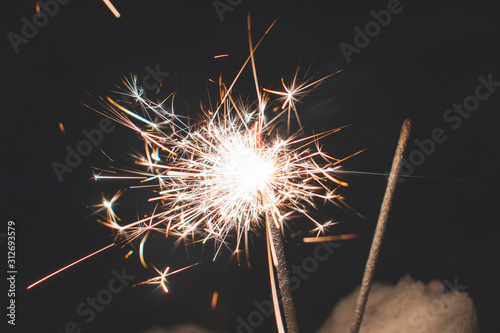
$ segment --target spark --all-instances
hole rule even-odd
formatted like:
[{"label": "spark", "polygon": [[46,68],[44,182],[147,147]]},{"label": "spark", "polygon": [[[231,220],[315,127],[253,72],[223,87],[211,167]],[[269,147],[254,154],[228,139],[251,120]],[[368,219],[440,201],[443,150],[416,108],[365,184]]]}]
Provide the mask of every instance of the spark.
[{"label": "spark", "polygon": [[108,225],[116,225],[119,219],[115,213],[113,209],[113,205],[123,193],[126,190],[121,190],[116,193],[115,194],[111,199],[107,200],[103,194],[101,194],[102,198],[102,203],[100,204],[92,205],[88,207],[90,208],[94,208],[95,210],[91,215],[91,216],[102,212],[102,211],[106,211],[107,219],[106,217],[106,222],[103,222],[103,224]]},{"label": "spark", "polygon": [[341,70],[324,77],[313,82],[310,82],[310,80],[305,80],[301,83],[298,79],[298,68],[292,81],[289,85],[285,84],[284,80],[282,77],[281,82],[285,91],[284,92],[280,91],[272,90],[264,88],[263,90],[270,93],[281,96],[280,100],[284,101],[281,107],[283,111],[274,119],[279,119],[279,116],[287,111],[288,117],[288,126],[290,126],[291,116],[291,111],[293,110],[295,114],[298,124],[302,127],[296,107],[296,103],[297,103],[315,87],[319,85],[323,81],[332,76],[341,72]]},{"label": "spark", "polygon": [[326,242],[342,240],[346,240],[355,239],[360,237],[360,235],[354,233],[352,234],[335,235],[325,236],[311,237],[307,237],[303,239],[304,243],[311,243]]},{"label": "spark", "polygon": [[218,292],[216,291],[215,290],[212,297],[211,306],[211,310],[213,311],[217,310],[216,309],[218,298]]},{"label": "spark", "polygon": [[138,284],[156,284],[160,285],[165,293],[168,293],[168,289],[166,285],[169,282],[166,280],[166,276],[168,276],[169,267],[166,268],[163,272],[159,271],[155,266],[154,268],[160,276],[152,278]]},{"label": "spark", "polygon": [[214,59],[225,57],[227,57],[230,55],[228,54],[222,54],[214,56]]},{"label": "spark", "polygon": [[38,18],[41,18],[41,13],[39,1],[37,0],[36,3],[36,13]]},{"label": "spark", "polygon": [[113,159],[108,156],[102,149],[100,149],[101,153],[105,156],[112,162],[113,162]]},{"label": "spark", "polygon": [[121,16],[121,14],[119,12],[111,2],[110,0],[103,0],[103,1],[111,12],[115,15],[116,18],[120,18]]},{"label": "spark", "polygon": [[65,134],[66,134],[66,131],[64,126],[62,122],[59,123],[59,128],[62,133]]},{"label": "spark", "polygon": [[338,224],[338,222],[328,221],[322,224],[318,222],[314,221],[316,223],[316,227],[310,231],[311,234],[317,232],[316,238],[317,237],[318,237],[322,234],[323,234],[332,226]]},{"label": "spark", "polygon": [[125,255],[125,259],[127,259],[133,254],[133,250],[131,250]]},{"label": "spark", "polygon": [[158,270],[155,266],[154,268],[158,274],[158,276],[137,284],[137,285],[148,284],[158,284],[162,289],[165,293],[168,293],[168,289],[167,286],[168,282],[166,278],[168,276],[172,275],[189,268],[194,266],[198,264],[198,263],[191,265],[177,270],[173,272],[169,272],[170,267],[165,267],[167,268],[163,271]]},{"label": "spark", "polygon": [[113,243],[100,249],[76,261],[75,261],[68,265],[52,273],[32,284],[27,287],[27,289],[29,289],[48,279],[57,274],[81,262],[89,258],[114,246],[116,245]]}]

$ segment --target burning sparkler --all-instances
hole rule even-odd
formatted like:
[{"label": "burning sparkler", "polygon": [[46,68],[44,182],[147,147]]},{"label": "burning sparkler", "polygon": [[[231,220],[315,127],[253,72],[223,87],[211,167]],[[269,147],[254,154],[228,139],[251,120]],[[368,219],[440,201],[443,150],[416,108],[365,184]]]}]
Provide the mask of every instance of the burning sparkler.
[{"label": "burning sparkler", "polygon": [[215,239],[221,246],[232,229],[237,231],[237,250],[245,233],[261,228],[264,213],[269,213],[277,228],[281,228],[285,219],[293,213],[300,213],[309,218],[316,226],[315,230],[321,230],[332,223],[321,224],[307,214],[308,207],[315,205],[314,199],[331,200],[340,197],[335,193],[337,185],[331,189],[331,184],[347,186],[333,175],[340,160],[328,156],[319,149],[318,139],[339,130],[334,130],[304,138],[295,135],[284,137],[272,132],[272,124],[277,118],[267,119],[264,113],[264,104],[253,110],[252,106],[230,96],[214,111],[206,110],[202,121],[190,126],[170,109],[162,108],[167,100],[157,104],[143,97],[141,89],[134,79],[125,81],[129,95],[141,104],[143,115],[135,113],[108,97],[106,103],[109,117],[140,134],[145,144],[144,155],[135,159],[135,164],[142,166],[147,170],[128,169],[118,176],[115,171],[95,173],[95,179],[136,179],[143,183],[154,183],[153,189],[156,194],[148,200],[160,202],[158,212],[146,218],[121,227],[111,207],[121,193],[116,194],[109,202],[104,197],[100,210],[108,209],[108,217],[104,223],[120,232],[134,231],[136,236],[161,225],[166,225],[165,233],[182,237],[202,235],[204,243],[209,239]]},{"label": "burning sparkler", "polygon": [[[121,169],[118,176],[116,170],[95,172],[95,179],[116,179],[139,180],[139,187],[144,187],[151,191],[150,201],[158,204],[148,217],[122,224],[113,211],[113,204],[121,192],[108,201],[104,199],[100,209],[107,211],[107,218],[102,223],[115,230],[127,240],[141,239],[140,260],[146,266],[143,249],[145,241],[151,231],[163,232],[166,236],[172,235],[184,240],[207,242],[212,239],[217,246],[214,259],[224,245],[234,244],[232,248],[239,257],[243,243],[248,258],[248,240],[251,233],[266,228],[270,260],[277,268],[279,263],[276,238],[283,234],[283,227],[290,215],[299,214],[312,221],[317,236],[332,224],[331,220],[325,223],[315,220],[309,212],[320,201],[343,201],[336,191],[347,184],[337,178],[335,171],[341,161],[321,151],[318,140],[339,130],[335,129],[307,137],[291,133],[290,115],[293,111],[301,129],[296,104],[307,92],[325,79],[300,83],[296,75],[288,86],[282,79],[284,91],[259,88],[253,57],[254,49],[250,41],[250,56],[243,68],[251,59],[258,98],[254,103],[248,103],[231,93],[238,76],[228,88],[220,81],[220,101],[216,107],[202,110],[202,120],[194,121],[174,112],[173,96],[158,102],[146,98],[135,77],[124,80],[125,89],[118,93],[130,96],[141,107],[139,112],[130,111],[128,106],[110,97],[100,99],[107,111],[102,114],[138,133],[144,143],[143,156],[136,156],[134,162],[139,168]],[[283,111],[270,117],[267,106],[272,103],[271,95],[277,95]],[[165,280],[167,269],[149,283],[159,283],[166,291]],[[275,127],[286,116],[287,134],[280,133]]]},{"label": "burning sparkler", "polygon": [[[131,188],[147,189],[151,194],[148,201],[156,204],[152,213],[143,218],[127,222],[120,220],[112,207],[124,191],[117,192],[109,201],[103,196],[102,204],[96,205],[97,213],[106,212],[103,224],[115,230],[125,242],[140,240],[139,255],[142,264],[147,268],[147,261],[144,254],[144,244],[151,232],[158,232],[187,241],[213,242],[216,246],[214,261],[223,246],[230,248],[239,256],[244,246],[247,257],[250,234],[265,228],[269,258],[271,282],[279,331],[284,331],[280,316],[273,267],[278,268],[278,279],[282,296],[286,298],[283,279],[286,274],[284,260],[281,239],[285,223],[295,214],[305,217],[314,224],[311,231],[317,237],[335,223],[317,221],[310,212],[321,202],[332,201],[342,204],[342,198],[337,192],[338,187],[348,185],[337,177],[336,170],[342,160],[331,157],[321,150],[319,140],[339,130],[335,129],[306,137],[301,134],[302,129],[296,106],[303,96],[333,74],[315,81],[299,82],[297,72],[289,85],[282,79],[283,91],[259,88],[253,53],[263,39],[253,46],[249,27],[250,55],[231,85],[227,88],[220,80],[220,101],[216,106],[203,109],[201,120],[193,120],[174,112],[174,95],[158,102],[146,98],[142,87],[138,86],[136,76],[124,80],[124,89],[117,93],[128,96],[141,106],[136,113],[125,102],[109,97],[100,100],[106,111],[98,112],[135,131],[143,141],[144,151],[133,156],[135,167],[95,171],[94,180],[113,179],[139,182]],[[251,60],[257,95],[256,101],[249,103],[233,94],[233,88],[243,70]],[[158,284],[167,292],[166,277],[180,270],[170,273],[168,267],[162,271],[155,268],[159,276],[144,282],[148,284]],[[294,314],[291,292],[289,296],[293,312],[284,308],[289,332],[296,332],[288,323],[290,313]],[[292,111],[300,129],[291,135]],[[275,113],[269,110],[272,102],[279,102],[282,111]],[[281,122],[286,123],[286,131],[279,131],[276,125]]]},{"label": "burning sparkler", "polygon": [[[143,97],[141,88],[136,85],[136,78],[124,82],[129,90],[125,92],[141,104],[142,114],[132,112],[109,97],[104,102],[108,111],[107,116],[137,132],[144,141],[144,154],[134,161],[143,170],[133,169],[122,170],[121,175],[116,175],[116,171],[95,173],[95,179],[135,179],[140,181],[140,185],[154,191],[149,201],[158,203],[156,211],[148,217],[123,225],[119,223],[113,210],[113,202],[118,199],[121,192],[108,201],[104,199],[100,209],[108,212],[106,220],[102,222],[128,238],[137,238],[151,230],[161,230],[167,235],[175,235],[182,238],[201,239],[204,243],[213,238],[220,247],[227,243],[227,237],[232,231],[236,231],[236,252],[242,243],[247,241],[249,233],[264,227],[263,217],[267,214],[278,229],[282,229],[284,223],[290,215],[297,213],[307,217],[315,226],[314,230],[319,232],[332,224],[332,222],[320,223],[308,214],[308,210],[316,205],[316,199],[331,201],[340,198],[336,191],[338,186],[347,186],[335,177],[335,170],[340,160],[333,158],[320,150],[318,140],[340,129],[334,130],[304,138],[297,135],[283,136],[273,131],[276,118],[268,119],[265,114],[266,104],[247,105],[241,100],[229,95],[217,110],[204,110],[204,119],[190,126],[185,125],[187,121],[175,114],[173,104],[170,109],[162,107],[168,100],[157,103]],[[291,91],[286,103],[292,104],[295,92]]]},{"label": "burning sparkler", "polygon": [[[202,119],[190,126],[186,126],[187,120],[175,113],[173,104],[168,108],[163,107],[170,99],[155,102],[144,97],[136,79],[124,80],[127,90],[123,91],[141,105],[141,113],[134,113],[111,98],[101,99],[107,110],[107,116],[138,133],[144,142],[144,154],[133,162],[144,169],[121,170],[121,175],[116,175],[116,171],[95,173],[95,179],[135,179],[154,194],[148,200],[157,203],[155,210],[150,216],[122,225],[114,213],[112,204],[119,195],[108,201],[104,199],[101,208],[107,210],[107,218],[102,222],[127,239],[141,239],[141,249],[150,231],[157,231],[186,240],[214,241],[218,245],[214,260],[222,246],[229,244],[229,235],[235,233],[234,250],[238,255],[243,242],[248,255],[248,235],[266,226],[272,261],[277,267],[276,244],[272,239],[270,229],[283,230],[283,225],[292,214],[299,214],[308,218],[314,225],[314,232],[318,234],[331,225],[331,221],[324,223],[315,220],[308,211],[317,204],[318,199],[322,201],[342,200],[336,192],[338,187],[348,185],[336,178],[335,171],[340,161],[321,151],[317,140],[339,130],[333,130],[307,137],[277,133],[274,124],[281,114],[273,118],[266,117],[266,102],[270,98],[264,95],[261,101],[250,105],[221,88],[222,101],[215,110],[204,110]],[[295,103],[306,88],[319,83],[295,85],[293,89],[284,85],[286,93],[265,90],[285,97],[284,110],[296,112]],[[163,284],[163,272],[157,280]],[[141,261],[145,265],[145,260],[141,251]]]}]

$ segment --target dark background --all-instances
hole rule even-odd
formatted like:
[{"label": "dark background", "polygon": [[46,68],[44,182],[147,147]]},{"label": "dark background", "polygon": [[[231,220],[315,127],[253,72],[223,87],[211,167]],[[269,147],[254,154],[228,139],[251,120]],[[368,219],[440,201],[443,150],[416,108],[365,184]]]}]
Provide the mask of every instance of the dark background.
[{"label": "dark background", "polygon": [[[402,121],[409,116],[415,123],[408,154],[418,148],[412,140],[429,138],[433,128],[443,128],[448,136],[412,175],[436,178],[409,178],[398,187],[375,279],[393,284],[406,274],[423,281],[458,279],[475,302],[482,332],[499,332],[498,318],[500,289],[498,184],[499,144],[498,130],[500,91],[493,93],[456,131],[443,121],[443,112],[473,93],[480,75],[500,81],[499,49],[500,13],[494,2],[444,1],[403,1],[403,10],[348,64],[339,46],[342,41],[353,45],[354,26],[362,27],[373,18],[369,11],[387,8],[387,0],[353,4],[349,1],[243,1],[220,20],[211,1],[113,1],[123,17],[116,19],[101,1],[73,1],[59,7],[59,12],[15,53],[6,35],[11,31],[20,35],[24,16],[31,22],[35,11],[35,1],[9,3],[2,9],[1,68],[1,150],[2,230],[5,234],[8,219],[16,221],[17,303],[16,332],[63,332],[67,321],[76,321],[83,332],[140,332],[146,328],[192,322],[218,332],[235,332],[239,315],[245,319],[255,308],[251,301],[267,299],[270,292],[264,241],[254,234],[251,252],[252,270],[238,263],[226,250],[212,263],[212,246],[172,247],[171,241],[153,240],[147,250],[174,270],[204,259],[202,264],[170,277],[169,295],[148,286],[124,289],[88,324],[75,312],[78,305],[108,286],[112,268],[135,276],[134,284],[156,275],[152,269],[143,269],[135,255],[123,258],[132,247],[114,248],[72,268],[27,291],[25,287],[48,274],[112,242],[112,232],[97,223],[87,206],[101,201],[101,194],[127,184],[109,185],[92,181],[92,167],[106,167],[109,161],[97,148],[59,182],[51,166],[53,161],[64,163],[67,145],[74,147],[84,138],[82,130],[97,129],[101,116],[83,105],[97,106],[93,97],[108,95],[125,75],[137,74],[140,81],[147,73],[147,66],[171,73],[160,88],[163,96],[175,91],[180,111],[196,115],[200,102],[207,103],[207,87],[215,100],[216,86],[207,80],[217,80],[220,73],[229,84],[249,54],[245,16],[251,11],[253,36],[256,41],[276,18],[280,18],[255,54],[261,86],[279,89],[282,76],[288,82],[300,65],[299,75],[318,78],[343,69],[305,99],[298,109],[307,133],[348,125],[352,126],[323,140],[323,150],[340,158],[368,147],[367,151],[343,163],[344,170],[384,173],[389,170]],[[306,279],[294,293],[301,332],[316,332],[335,304],[359,284],[386,183],[385,176],[345,174],[351,186],[341,191],[350,205],[367,218],[363,219],[344,210],[332,210],[329,217],[344,222],[331,233],[360,232],[360,239],[341,242],[341,246]],[[139,141],[132,132],[119,128],[104,136],[100,149],[118,159]],[[288,265],[300,265],[318,245],[301,243],[301,236],[287,241]],[[240,94],[256,98],[248,68],[237,86]],[[275,332],[275,323],[271,315],[256,332]],[[219,303],[215,313],[209,309],[213,291],[219,291]],[[133,204],[128,207],[132,216],[139,209]],[[301,220],[295,220],[290,227],[300,229]],[[230,56],[214,60],[214,56],[225,53]],[[66,135],[58,128],[62,121]]]}]

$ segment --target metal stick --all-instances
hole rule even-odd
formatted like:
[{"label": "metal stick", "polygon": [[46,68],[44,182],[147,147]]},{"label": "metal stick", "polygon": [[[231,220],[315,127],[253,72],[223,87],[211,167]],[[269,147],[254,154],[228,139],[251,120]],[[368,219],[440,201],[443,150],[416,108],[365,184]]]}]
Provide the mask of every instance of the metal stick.
[{"label": "metal stick", "polygon": [[287,329],[287,333],[298,333],[298,327],[295,308],[292,296],[292,293],[287,269],[282,238],[281,234],[272,221],[268,220],[267,222],[269,225],[271,231],[271,235],[278,263],[276,268],[279,290],[280,290],[282,305],[285,316],[286,325]]},{"label": "metal stick", "polygon": [[358,333],[360,328],[370,289],[373,281],[373,277],[385,231],[388,217],[395,188],[402,163],[404,152],[407,144],[411,129],[411,119],[406,119],[403,124],[401,130],[399,140],[389,176],[388,182],[384,196],[372,244],[366,265],[359,296],[358,297],[351,327],[350,333]]}]

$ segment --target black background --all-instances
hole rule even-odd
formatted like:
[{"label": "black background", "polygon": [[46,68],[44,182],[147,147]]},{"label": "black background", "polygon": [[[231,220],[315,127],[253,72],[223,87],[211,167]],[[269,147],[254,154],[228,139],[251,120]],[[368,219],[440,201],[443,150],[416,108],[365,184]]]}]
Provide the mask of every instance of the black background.
[{"label": "black background", "polygon": [[[212,93],[217,89],[208,79],[217,80],[219,73],[228,84],[248,57],[247,13],[251,11],[253,40],[257,40],[276,18],[280,18],[255,54],[261,86],[279,89],[282,76],[288,82],[300,65],[299,75],[319,78],[342,69],[341,73],[330,78],[298,106],[306,132],[319,131],[350,124],[346,129],[323,140],[323,149],[338,158],[369,147],[367,151],[343,163],[344,170],[384,173],[389,170],[402,121],[409,116],[415,122],[408,154],[418,149],[413,140],[429,138],[434,128],[443,128],[448,136],[412,175],[434,178],[409,178],[398,186],[376,278],[393,284],[407,273],[421,281],[458,279],[475,302],[482,332],[497,332],[500,294],[498,180],[499,153],[498,122],[500,91],[494,93],[455,131],[442,119],[445,111],[474,93],[480,75],[500,81],[499,50],[500,12],[493,2],[445,1],[403,1],[403,10],[348,63],[339,46],[342,41],[353,45],[354,26],[362,27],[373,18],[369,11],[387,8],[386,0],[353,4],[349,1],[243,1],[220,20],[211,1],[113,1],[123,17],[116,19],[101,1],[72,1],[60,7],[59,12],[15,53],[6,35],[10,32],[21,34],[22,16],[31,21],[35,11],[35,1],[10,3],[2,9],[1,68],[1,171],[2,234],[9,219],[16,221],[17,300],[16,332],[63,332],[67,321],[76,321],[83,332],[139,332],[150,327],[192,322],[218,332],[235,332],[239,315],[245,319],[255,308],[251,301],[266,299],[270,292],[265,245],[261,237],[254,236],[251,252],[253,270],[241,265],[225,251],[212,263],[212,246],[173,249],[170,241],[153,240],[148,250],[174,270],[204,259],[202,264],[170,277],[170,293],[165,294],[150,285],[124,289],[88,324],[75,311],[78,305],[107,286],[112,270],[125,268],[137,284],[156,274],[141,267],[136,256],[123,258],[130,248],[113,248],[27,291],[26,286],[63,266],[113,242],[112,232],[97,223],[87,206],[99,202],[101,194],[115,186],[92,182],[92,166],[105,167],[109,161],[97,148],[59,182],[51,166],[53,161],[64,162],[66,145],[74,147],[84,138],[81,130],[97,128],[101,117],[81,103],[96,106],[93,96],[105,96],[127,75],[147,76],[147,66],[171,73],[164,81],[160,92],[165,96],[174,91],[181,110],[196,114],[201,101],[207,103],[207,86]],[[338,300],[359,285],[386,182],[383,176],[346,174],[350,186],[342,191],[349,204],[367,218],[344,211],[332,210],[335,219],[344,222],[331,233],[360,232],[361,238],[344,242],[294,293],[301,332],[315,332]],[[99,148],[117,158],[138,142],[133,133],[119,127],[105,136]],[[291,267],[312,255],[316,245],[302,244],[299,237],[287,241],[287,258]],[[253,84],[248,68],[237,86],[240,93],[255,99]],[[274,319],[270,316],[256,332],[275,332]],[[219,303],[216,312],[209,310],[213,291],[219,291]],[[295,220],[289,227],[300,229],[301,220]],[[65,125],[66,135],[59,130],[60,121]],[[230,56],[214,60],[214,56],[225,53]]]}]

